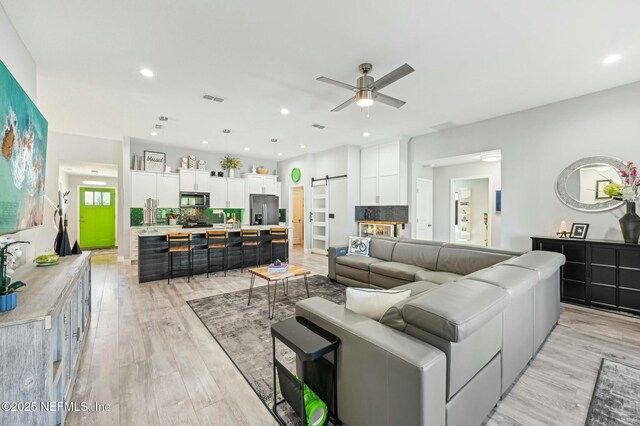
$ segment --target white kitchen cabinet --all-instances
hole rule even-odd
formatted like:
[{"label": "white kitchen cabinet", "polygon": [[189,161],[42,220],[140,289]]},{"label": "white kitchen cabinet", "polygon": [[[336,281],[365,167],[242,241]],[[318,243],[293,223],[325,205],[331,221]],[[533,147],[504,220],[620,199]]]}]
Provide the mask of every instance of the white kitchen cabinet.
[{"label": "white kitchen cabinet", "polygon": [[206,193],[210,192],[210,172],[203,170],[182,169],[179,171],[180,179],[180,192],[195,192]]},{"label": "white kitchen cabinet", "polygon": [[227,198],[227,178],[221,177],[210,177],[210,208],[226,208],[228,199]]},{"label": "white kitchen cabinet", "polygon": [[211,196],[210,201],[211,208],[245,208],[245,180],[236,178],[226,178],[212,177],[210,180],[210,192]]},{"label": "white kitchen cabinet", "polygon": [[159,200],[158,207],[165,208],[177,208],[179,205],[179,177],[177,174],[165,173],[167,174],[137,171],[131,171],[131,207],[136,208],[143,208],[146,199],[150,198]]},{"label": "white kitchen cabinet", "polygon": [[131,171],[131,207],[138,208],[144,207],[145,200],[149,198],[156,198],[157,174],[158,173]]},{"label": "white kitchen cabinet", "polygon": [[407,204],[407,158],[408,138],[400,137],[394,140],[364,147],[361,150],[361,205],[400,205]]},{"label": "white kitchen cabinet", "polygon": [[276,185],[277,177],[273,175],[250,174],[246,176],[248,193],[251,194],[261,194],[276,195]]},{"label": "white kitchen cabinet", "polygon": [[227,208],[231,208],[240,209],[245,208],[246,201],[245,188],[245,183],[244,179],[227,178],[227,202],[228,200]]},{"label": "white kitchen cabinet", "polygon": [[176,174],[158,174],[156,178],[156,197],[158,200],[158,207],[163,208],[176,208],[179,204],[179,176]]}]

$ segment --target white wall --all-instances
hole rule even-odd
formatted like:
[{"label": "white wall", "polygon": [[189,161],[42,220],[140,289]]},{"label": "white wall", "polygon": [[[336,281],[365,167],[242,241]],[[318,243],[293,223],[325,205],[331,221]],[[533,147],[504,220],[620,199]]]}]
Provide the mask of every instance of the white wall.
[{"label": "white wall", "polygon": [[[450,241],[450,231],[452,227],[451,207],[453,203],[451,196],[451,179],[459,179],[485,177],[490,179],[489,204],[487,210],[490,216],[491,247],[501,247],[502,216],[495,213],[495,191],[501,189],[501,162],[490,163],[477,161],[479,162],[433,168],[433,192],[434,196],[433,211],[433,233],[435,241]],[[481,239],[476,235],[473,243],[484,244],[484,231]],[[484,211],[480,212],[472,203],[472,216],[475,212],[481,216]],[[472,233],[477,232],[477,226],[472,226]],[[472,191],[474,199],[477,195]],[[482,205],[486,207],[486,200]],[[477,217],[473,224],[477,223]]]},{"label": "white wall", "polygon": [[[186,157],[190,155],[195,155],[198,160],[206,160],[206,170],[222,171],[219,162],[225,155],[220,148],[210,144],[207,149],[196,150],[188,148],[184,148],[151,143],[131,138],[129,163],[125,163],[127,169],[131,169],[131,159],[134,154],[142,156],[145,150],[151,151],[162,152],[166,153],[166,163],[174,170],[180,167],[180,161],[182,157]],[[242,162],[241,172],[249,172],[251,165],[259,166],[263,166],[268,169],[270,174],[278,167],[276,161],[268,160],[259,157],[259,152],[256,157],[248,156],[237,156]]]},{"label": "white wall", "polygon": [[633,161],[640,161],[640,150],[637,145],[640,140],[640,82],[480,122],[414,138],[410,142],[413,154],[412,161],[423,163],[429,160],[497,149],[502,150],[502,248],[531,249],[531,235],[554,235],[561,221],[591,223],[588,238],[623,240],[617,220],[623,213],[622,209],[601,213],[578,212],[567,207],[557,199],[554,189],[555,179],[565,167],[580,158],[597,155],[605,155]]},{"label": "white wall", "polygon": [[[359,203],[360,171],[360,148],[356,146],[345,145],[318,153],[302,155],[291,159],[278,162],[278,172],[282,185],[282,204],[287,210],[287,220],[291,221],[291,213],[289,205],[290,187],[305,185],[305,248],[309,249],[311,245],[311,226],[308,220],[311,209],[311,178],[321,178],[327,176],[347,175],[346,190],[346,195],[343,200],[330,198],[331,210],[336,216],[332,223],[337,223],[330,230],[333,240],[343,239],[345,243],[348,236],[356,234],[356,226],[354,218],[355,206]],[[298,184],[293,183],[291,179],[291,171],[296,167],[301,170],[302,178]]]}]

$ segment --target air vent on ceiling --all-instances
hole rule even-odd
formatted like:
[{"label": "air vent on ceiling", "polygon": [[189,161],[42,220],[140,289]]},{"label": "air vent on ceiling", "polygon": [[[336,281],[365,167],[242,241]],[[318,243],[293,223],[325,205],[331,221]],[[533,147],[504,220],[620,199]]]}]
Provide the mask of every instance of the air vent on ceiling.
[{"label": "air vent on ceiling", "polygon": [[203,99],[205,99],[211,101],[220,102],[218,103],[224,102],[225,99],[221,97],[212,95],[205,94],[204,96],[203,94]]},{"label": "air vent on ceiling", "polygon": [[168,117],[164,116],[159,116],[159,118],[157,118],[161,121],[166,122],[168,121]]},{"label": "air vent on ceiling", "polygon": [[437,125],[431,126],[431,129],[438,131],[441,131],[453,128],[459,126],[455,123],[450,121],[442,123],[441,123]]},{"label": "air vent on ceiling", "polygon": [[163,129],[163,125],[159,124],[155,124],[155,129]]},{"label": "air vent on ceiling", "polygon": [[315,123],[317,124],[312,124],[312,128],[313,127],[320,129],[324,129],[326,126],[319,124]]}]

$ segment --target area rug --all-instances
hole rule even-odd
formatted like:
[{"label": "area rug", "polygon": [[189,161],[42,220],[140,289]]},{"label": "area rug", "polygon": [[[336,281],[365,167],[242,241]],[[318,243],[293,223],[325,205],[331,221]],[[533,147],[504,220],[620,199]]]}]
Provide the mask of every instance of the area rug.
[{"label": "area rug", "polygon": [[[284,295],[282,285],[278,283],[278,290],[273,321],[268,319],[267,286],[254,288],[250,306],[247,305],[249,289],[188,301],[189,305],[252,387],[262,401],[271,411],[273,399],[272,341],[270,331],[271,324],[294,316],[296,303],[307,298],[303,279],[289,280],[288,295]],[[315,275],[308,277],[310,297],[318,296],[344,305],[345,295],[345,287],[322,276]],[[295,371],[295,354],[284,345],[278,344],[276,348],[277,358],[292,371]],[[278,413],[290,424],[302,424],[287,403],[278,406]]]},{"label": "area rug", "polygon": [[636,425],[640,424],[640,369],[607,359],[603,359],[597,379],[586,422],[586,426]]}]

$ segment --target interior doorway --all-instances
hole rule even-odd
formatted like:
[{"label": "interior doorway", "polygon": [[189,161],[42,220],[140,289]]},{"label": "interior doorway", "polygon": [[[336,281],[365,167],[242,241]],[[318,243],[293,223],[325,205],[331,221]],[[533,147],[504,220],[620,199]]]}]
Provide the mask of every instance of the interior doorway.
[{"label": "interior doorway", "polygon": [[305,206],[304,204],[305,192],[303,186],[291,187],[292,199],[292,231],[293,233],[292,240],[294,248],[304,248],[304,238],[305,240],[304,229]]},{"label": "interior doorway", "polygon": [[451,179],[451,232],[450,241],[457,243],[474,245],[491,246],[491,231],[492,221],[490,220],[491,180],[488,176]]},{"label": "interior doorway", "polygon": [[433,240],[433,181],[429,179],[418,178],[416,182],[416,238],[420,240]]},{"label": "interior doorway", "polygon": [[104,248],[116,246],[116,188],[83,187],[79,187],[79,242],[81,247],[86,248]]}]

